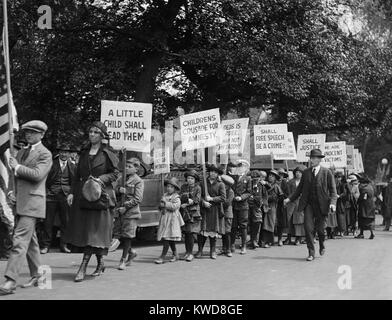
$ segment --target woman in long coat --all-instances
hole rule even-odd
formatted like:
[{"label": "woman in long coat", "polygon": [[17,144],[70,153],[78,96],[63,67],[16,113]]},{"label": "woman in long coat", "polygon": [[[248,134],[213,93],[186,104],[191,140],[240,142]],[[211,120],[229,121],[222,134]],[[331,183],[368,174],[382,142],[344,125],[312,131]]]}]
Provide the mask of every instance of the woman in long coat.
[{"label": "woman in long coat", "polygon": [[207,179],[207,187],[208,195],[206,195],[204,185],[202,185],[202,198],[201,213],[202,217],[201,232],[198,236],[198,251],[195,257],[198,258],[202,257],[205,243],[208,237],[210,240],[210,259],[217,259],[216,248],[216,239],[224,233],[223,227],[224,213],[223,204],[226,199],[226,189],[224,183],[218,180],[219,175],[223,174],[222,170],[213,165],[208,167],[209,175]]},{"label": "woman in long coat", "polygon": [[336,209],[337,219],[337,228],[340,236],[343,236],[347,229],[347,219],[346,215],[349,215],[349,210],[347,210],[349,201],[349,193],[350,193],[346,179],[343,173],[337,172],[335,175],[337,194],[338,196]]},{"label": "woman in long coat", "polygon": [[[84,253],[82,262],[75,279],[76,282],[83,281],[86,271],[87,266],[92,255],[95,254],[97,259],[97,267],[92,276],[99,276],[105,270],[102,256],[107,255],[112,236],[112,217],[109,210],[115,206],[115,197],[112,183],[115,182],[118,176],[118,159],[111,149],[102,144],[102,139],[107,137],[107,128],[102,122],[94,122],[89,129],[89,143],[87,147],[82,150],[75,175],[75,181],[72,186],[71,193],[68,197],[68,203],[73,206],[70,211],[70,217],[66,235],[66,242],[78,248]],[[84,184],[88,179],[90,175],[100,180],[106,192],[109,196],[109,203],[107,209],[86,209],[87,205],[81,205],[82,203],[87,204],[82,194],[82,189]]]},{"label": "woman in long coat", "polygon": [[262,248],[268,248],[274,244],[274,233],[277,220],[277,208],[279,200],[283,197],[283,193],[280,187],[277,182],[281,178],[276,170],[271,170],[268,176],[269,185],[266,185],[268,192],[268,210],[264,213],[262,231]]},{"label": "woman in long coat", "polygon": [[364,175],[361,177],[360,184],[359,188],[360,194],[358,201],[358,222],[360,230],[360,234],[355,237],[358,238],[364,238],[364,230],[370,230],[371,235],[370,235],[369,239],[374,239],[375,215],[375,200],[374,202],[375,192],[373,186],[372,186],[368,177]]},{"label": "woman in long coat", "polygon": [[348,209],[347,222],[347,234],[351,231],[355,237],[357,219],[358,221],[358,199],[360,195],[359,188],[358,175],[354,174],[350,174],[348,178],[349,201],[348,201],[347,205]]},{"label": "woman in long coat", "polygon": [[[295,201],[287,204],[287,214],[289,221],[291,220],[293,230],[289,230],[291,234],[295,235],[295,245],[300,245],[302,237],[305,237],[304,218],[304,211],[298,211],[299,199]],[[295,192],[301,180],[303,171],[306,168],[301,166],[296,168],[293,172],[294,176],[295,177],[288,182],[288,190],[290,196]]]},{"label": "woman in long coat", "polygon": [[185,235],[185,241],[186,253],[184,258],[187,262],[191,262],[193,260],[194,234],[199,234],[201,230],[201,216],[200,211],[201,189],[199,182],[200,179],[198,173],[194,170],[190,170],[184,175],[187,182],[181,186],[180,194],[181,198],[181,207],[180,211],[182,215],[185,224],[182,228]]}]

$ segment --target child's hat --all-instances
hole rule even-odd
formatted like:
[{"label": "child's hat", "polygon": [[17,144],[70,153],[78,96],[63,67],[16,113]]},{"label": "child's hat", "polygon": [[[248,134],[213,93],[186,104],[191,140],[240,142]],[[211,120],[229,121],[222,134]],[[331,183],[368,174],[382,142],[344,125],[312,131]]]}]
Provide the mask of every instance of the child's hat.
[{"label": "child's hat", "polygon": [[164,186],[167,186],[169,184],[171,185],[178,190],[180,190],[180,187],[178,183],[178,179],[174,177],[173,177],[169,179],[164,181]]}]

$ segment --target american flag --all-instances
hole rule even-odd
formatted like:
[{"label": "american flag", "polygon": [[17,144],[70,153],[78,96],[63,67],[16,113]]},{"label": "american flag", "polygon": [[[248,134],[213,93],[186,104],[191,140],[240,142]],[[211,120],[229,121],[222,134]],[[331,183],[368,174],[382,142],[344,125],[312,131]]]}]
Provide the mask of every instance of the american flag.
[{"label": "american flag", "polygon": [[[14,104],[11,102],[12,118],[12,124],[9,123],[8,95],[7,90],[6,67],[6,62],[4,46],[4,31],[3,36],[0,42],[0,115],[0,202],[5,216],[9,221],[11,225],[13,225],[14,219],[12,209],[7,199],[7,195],[12,185],[12,175],[8,166],[8,160],[10,156],[10,143],[9,126],[12,125],[13,129],[18,129],[18,124],[16,116],[16,112]],[[12,95],[10,100],[12,101]]]}]

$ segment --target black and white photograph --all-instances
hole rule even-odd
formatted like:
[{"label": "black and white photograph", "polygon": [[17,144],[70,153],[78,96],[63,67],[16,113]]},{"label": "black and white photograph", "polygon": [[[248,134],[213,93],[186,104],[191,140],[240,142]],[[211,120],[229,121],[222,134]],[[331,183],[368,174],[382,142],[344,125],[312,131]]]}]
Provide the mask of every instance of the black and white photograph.
[{"label": "black and white photograph", "polygon": [[[130,309],[140,313],[141,318],[244,317],[249,314],[252,300],[388,300],[392,298],[392,227],[392,0],[0,0],[2,23],[0,51],[0,301],[57,300],[130,301]],[[293,315],[301,311],[293,306]]]}]

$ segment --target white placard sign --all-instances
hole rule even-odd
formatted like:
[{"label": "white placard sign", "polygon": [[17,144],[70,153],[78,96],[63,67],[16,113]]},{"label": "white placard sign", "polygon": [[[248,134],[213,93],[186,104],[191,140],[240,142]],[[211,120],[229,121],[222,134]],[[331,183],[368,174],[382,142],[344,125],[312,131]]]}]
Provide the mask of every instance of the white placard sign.
[{"label": "white placard sign", "polygon": [[164,148],[166,149],[154,149],[153,157],[154,159],[154,166],[153,171],[154,169],[154,174],[157,174],[170,173],[170,160],[169,147]]},{"label": "white placard sign", "polygon": [[288,132],[287,137],[286,148],[286,152],[282,154],[276,154],[274,157],[275,160],[296,160],[297,158],[296,149],[293,134],[292,132]]},{"label": "white placard sign", "polygon": [[270,124],[266,125],[254,125],[254,140],[255,154],[256,156],[267,155],[271,155],[282,154],[286,152],[287,137],[288,133],[287,128],[287,124]]},{"label": "white placard sign", "polygon": [[359,151],[358,149],[354,149],[353,157],[354,159],[354,172],[358,173],[360,172],[359,155]]},{"label": "white placard sign", "polygon": [[220,141],[219,146],[217,150],[218,154],[242,154],[244,150],[245,143],[248,126],[249,118],[244,118],[240,119],[223,120],[221,124],[221,128]]},{"label": "white placard sign", "polygon": [[348,165],[347,164],[346,141],[339,141],[337,142],[326,142],[325,145],[325,149],[324,153],[325,157],[322,162],[321,164],[326,167],[344,168]]},{"label": "white placard sign", "polygon": [[152,104],[145,103],[131,102],[113,101],[101,100],[101,121],[107,126],[110,139],[110,146],[116,149],[120,149],[125,148],[129,151],[144,152],[150,152],[151,131],[152,115]]},{"label": "white placard sign", "polygon": [[354,168],[354,145],[346,145],[347,163],[347,169],[349,170],[353,170]]},{"label": "white placard sign", "polygon": [[316,149],[320,149],[323,154],[325,152],[325,148],[326,134],[309,134],[307,135],[299,135],[298,137],[297,150],[297,161],[300,162],[308,162],[311,150]]},{"label": "white placard sign", "polygon": [[220,117],[219,108],[215,108],[217,109],[212,109],[195,113],[184,115],[180,117],[181,136],[182,144],[182,150],[185,151],[198,149],[216,146],[219,142],[220,122]]}]

